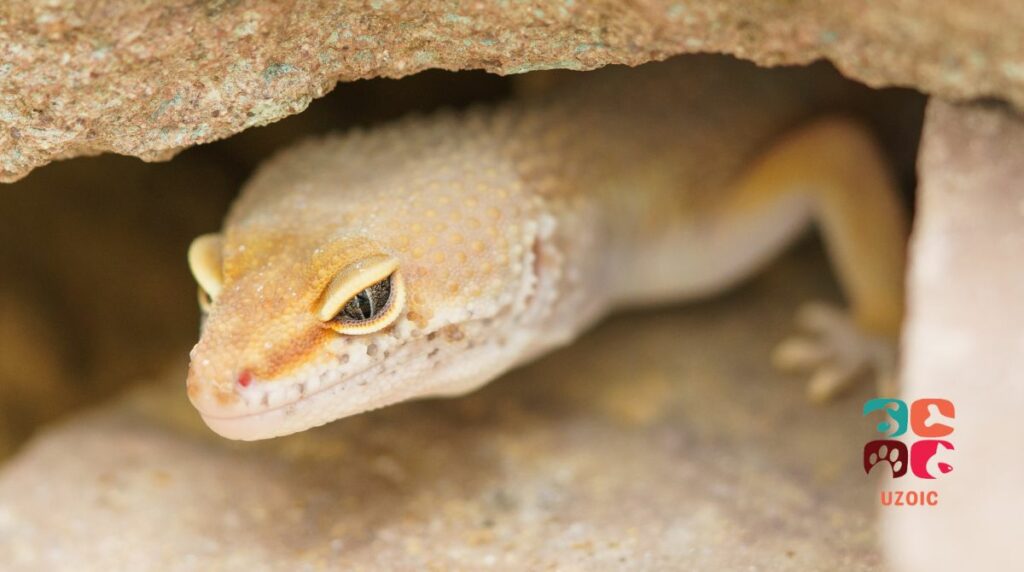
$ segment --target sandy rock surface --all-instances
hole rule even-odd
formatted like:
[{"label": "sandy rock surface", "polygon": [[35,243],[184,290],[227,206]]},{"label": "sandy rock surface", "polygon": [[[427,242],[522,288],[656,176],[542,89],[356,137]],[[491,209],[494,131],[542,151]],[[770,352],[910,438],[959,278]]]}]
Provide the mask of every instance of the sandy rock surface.
[{"label": "sandy rock surface", "polygon": [[1024,405],[1024,304],[1024,119],[1000,105],[960,106],[933,100],[927,111],[920,163],[919,209],[909,282],[910,318],[905,331],[904,395],[908,399],[935,397],[951,400],[956,408],[953,432],[946,438],[955,448],[942,456],[954,470],[933,480],[908,476],[885,484],[885,489],[934,490],[940,495],[938,507],[892,508],[885,511],[886,549],[898,571],[962,570],[1024,570],[1024,554],[1020,549],[1020,524],[1024,508],[1020,485],[1024,480],[1024,459],[1017,444],[1024,435],[1020,420]]},{"label": "sandy rock surface", "polygon": [[480,69],[506,74],[549,68],[589,69],[610,63],[637,64],[686,52],[724,52],[768,65],[806,62],[825,56],[852,77],[872,85],[910,85],[949,98],[999,96],[1024,107],[1024,5],[1015,0],[894,0],[829,2],[741,0],[555,2],[539,0],[498,4],[455,0],[404,2],[390,0],[296,1],[245,0],[226,2],[95,0],[13,0],[0,7],[0,181],[13,181],[54,159],[109,151],[161,161],[190,146],[218,139],[298,112],[340,82],[378,76],[399,77],[429,68]]},{"label": "sandy rock surface", "polygon": [[819,250],[805,246],[800,257],[792,256],[741,290],[703,305],[618,316],[577,342],[464,398],[400,404],[290,437],[255,443],[226,442],[207,431],[185,399],[180,365],[168,382],[138,389],[121,400],[47,430],[0,471],[0,568],[7,570],[447,570],[451,569],[674,570],[877,570],[881,567],[874,522],[875,492],[859,466],[860,447],[871,431],[860,417],[860,405],[871,388],[825,407],[807,406],[801,380],[775,374],[767,364],[770,349],[788,330],[797,299],[836,297]]}]

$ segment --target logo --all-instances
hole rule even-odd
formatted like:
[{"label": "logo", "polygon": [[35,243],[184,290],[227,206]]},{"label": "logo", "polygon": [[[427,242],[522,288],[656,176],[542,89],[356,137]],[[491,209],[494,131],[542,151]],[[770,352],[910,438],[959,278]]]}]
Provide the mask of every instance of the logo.
[{"label": "logo", "polygon": [[[954,431],[955,406],[949,400],[932,398],[914,400],[909,407],[904,400],[889,398],[875,398],[866,402],[863,407],[862,415],[867,416],[875,412],[884,412],[885,420],[877,424],[876,430],[887,438],[869,441],[863,448],[862,460],[865,473],[869,474],[876,465],[888,466],[891,478],[899,479],[910,473],[920,479],[931,480],[950,473],[954,467],[938,458],[933,461],[936,455],[955,449],[949,437]],[[882,505],[934,505],[938,503],[938,491],[881,491]]]}]

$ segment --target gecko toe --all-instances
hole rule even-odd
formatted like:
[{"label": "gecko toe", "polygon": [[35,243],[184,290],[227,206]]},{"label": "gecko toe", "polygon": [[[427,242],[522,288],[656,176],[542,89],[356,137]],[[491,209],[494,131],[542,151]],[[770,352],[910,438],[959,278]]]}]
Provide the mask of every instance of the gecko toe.
[{"label": "gecko toe", "polygon": [[815,340],[803,337],[791,337],[782,341],[774,350],[772,354],[772,363],[778,370],[795,373],[811,371],[832,357],[832,352],[829,347]]},{"label": "gecko toe", "polygon": [[818,302],[802,305],[796,316],[796,323],[801,332],[785,339],[776,347],[772,355],[773,365],[779,370],[791,373],[810,373],[807,389],[808,400],[818,403],[827,402],[862,380],[873,379],[881,395],[892,395],[896,385],[896,347],[891,341],[872,336],[862,331],[848,313],[839,308]]}]

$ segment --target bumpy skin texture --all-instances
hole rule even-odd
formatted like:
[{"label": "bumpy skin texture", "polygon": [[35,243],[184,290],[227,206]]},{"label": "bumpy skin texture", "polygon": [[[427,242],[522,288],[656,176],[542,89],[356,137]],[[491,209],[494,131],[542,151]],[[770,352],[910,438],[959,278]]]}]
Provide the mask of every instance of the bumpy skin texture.
[{"label": "bumpy skin texture", "polygon": [[[718,291],[749,275],[808,225],[811,208],[803,195],[731,206],[732,190],[748,165],[783,133],[820,111],[843,90],[837,79],[819,70],[759,70],[748,64],[695,57],[645,67],[543,77],[544,88],[503,106],[403,120],[377,129],[310,141],[285,151],[260,169],[233,208],[222,231],[222,288],[210,307],[201,338],[192,353],[187,392],[212,429],[230,438],[257,439],[295,432],[342,417],[411,398],[465,393],[491,380],[504,371],[572,339],[608,311],[626,305],[694,298]],[[386,329],[363,335],[340,335],[317,318],[315,309],[327,285],[342,268],[377,253],[397,258],[407,297],[401,315]]]}]

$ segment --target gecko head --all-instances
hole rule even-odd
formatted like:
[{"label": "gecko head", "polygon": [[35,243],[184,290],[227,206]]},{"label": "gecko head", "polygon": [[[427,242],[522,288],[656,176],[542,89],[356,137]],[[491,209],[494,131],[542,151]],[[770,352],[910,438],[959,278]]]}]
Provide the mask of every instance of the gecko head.
[{"label": "gecko head", "polygon": [[531,342],[515,325],[552,301],[542,290],[541,257],[551,262],[546,242],[552,228],[529,200],[515,200],[515,187],[474,186],[474,192],[456,196],[451,187],[437,183],[416,194],[370,190],[312,206],[307,196],[299,207],[283,198],[272,205],[261,204],[259,195],[243,195],[223,233],[200,236],[189,249],[189,264],[199,287],[203,321],[200,339],[192,352],[187,384],[189,397],[213,431],[230,438],[252,440],[293,433],[343,417],[412,398],[463,393],[481,385],[518,361]]}]

